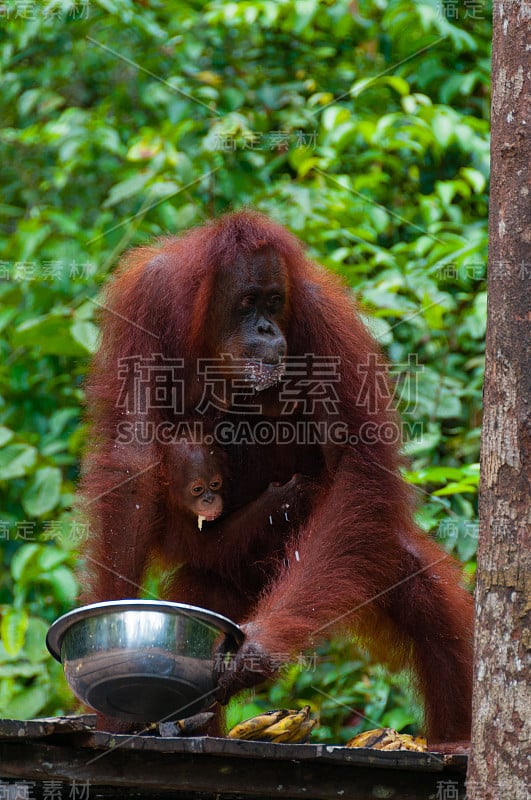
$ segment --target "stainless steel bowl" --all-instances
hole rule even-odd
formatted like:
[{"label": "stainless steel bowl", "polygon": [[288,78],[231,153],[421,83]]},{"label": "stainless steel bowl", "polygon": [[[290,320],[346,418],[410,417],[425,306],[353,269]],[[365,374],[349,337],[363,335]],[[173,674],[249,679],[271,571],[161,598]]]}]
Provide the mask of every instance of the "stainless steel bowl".
[{"label": "stainless steel bowl", "polygon": [[140,600],[121,600],[87,605],[66,614],[54,622],[47,634],[46,644],[52,656],[62,663],[67,681],[78,698],[96,710],[112,717],[132,721],[147,722],[178,719],[198,713],[212,704],[215,685],[214,674],[214,651],[221,645],[220,650],[236,650],[245,638],[240,628],[226,617],[202,608],[178,603]]}]

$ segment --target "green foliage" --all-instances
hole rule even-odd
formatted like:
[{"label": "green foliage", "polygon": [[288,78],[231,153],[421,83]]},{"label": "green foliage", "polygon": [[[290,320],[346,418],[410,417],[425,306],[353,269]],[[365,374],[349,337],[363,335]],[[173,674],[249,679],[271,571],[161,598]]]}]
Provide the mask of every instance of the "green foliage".
[{"label": "green foliage", "polygon": [[[310,253],[354,289],[365,318],[393,363],[411,463],[408,475],[422,499],[419,523],[462,559],[472,577],[477,534],[476,497],[486,295],[484,283],[487,232],[489,19],[486,4],[473,12],[428,0],[337,0],[221,0],[177,2],[106,0],[20,4],[7,1],[0,32],[3,193],[0,209],[0,529],[5,557],[0,572],[0,707],[7,716],[22,717],[65,710],[71,703],[58,667],[42,647],[46,624],[74,604],[76,547],[83,532],[71,512],[84,429],[81,421],[82,383],[89,357],[97,346],[97,293],[122,251],[157,235],[177,232],[227,209],[251,204],[283,222],[308,243]],[[321,736],[341,741],[360,728],[362,716],[406,730],[416,717],[400,678],[388,678],[379,667],[332,643],[314,670],[289,670],[273,688],[253,703],[291,706],[302,699],[321,711]]]}]

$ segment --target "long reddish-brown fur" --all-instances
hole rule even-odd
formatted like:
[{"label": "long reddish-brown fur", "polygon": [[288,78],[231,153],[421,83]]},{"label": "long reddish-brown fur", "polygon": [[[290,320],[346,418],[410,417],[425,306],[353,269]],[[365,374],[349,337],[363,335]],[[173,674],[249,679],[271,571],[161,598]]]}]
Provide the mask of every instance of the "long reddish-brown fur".
[{"label": "long reddish-brown fur", "polygon": [[[397,447],[380,437],[368,443],[326,446],[319,456],[315,449],[273,446],[254,453],[246,444],[231,450],[231,499],[216,540],[184,538],[164,488],[164,447],[159,445],[116,446],[116,428],[128,415],[115,405],[122,386],[116,370],[118,359],[162,353],[165,357],[185,359],[186,415],[191,418],[202,391],[196,372],[197,358],[219,356],[217,346],[227,308],[227,278],[239,258],[267,245],[280,255],[288,274],[288,320],[285,332],[290,356],[308,353],[341,358],[338,416],[355,438],[367,421],[377,427],[396,422],[379,372],[365,369],[372,354],[382,363],[378,348],[360,320],[350,297],[337,280],[307,259],[299,241],[278,224],[255,212],[243,211],[129,254],[106,295],[102,346],[95,359],[87,387],[92,433],[82,487],[92,532],[85,551],[90,579],[83,594],[86,601],[135,596],[152,553],[161,549],[166,560],[183,565],[168,589],[171,598],[205,605],[241,621],[253,621],[252,630],[262,648],[269,653],[294,653],[333,633],[358,630],[380,656],[395,666],[411,666],[425,701],[427,734],[435,741],[467,738],[470,725],[472,599],[460,586],[457,565],[414,526],[412,493],[400,475],[401,460]],[[267,488],[272,481],[288,481],[295,472],[313,477],[320,489],[311,502],[302,502],[288,522],[267,526]],[[154,421],[171,418],[168,412],[151,410],[147,416]]]}]

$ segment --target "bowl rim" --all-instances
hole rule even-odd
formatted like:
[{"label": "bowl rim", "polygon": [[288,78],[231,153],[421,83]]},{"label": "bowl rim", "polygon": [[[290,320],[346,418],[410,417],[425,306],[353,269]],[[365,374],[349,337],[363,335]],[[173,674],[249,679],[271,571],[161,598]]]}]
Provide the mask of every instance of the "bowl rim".
[{"label": "bowl rim", "polygon": [[184,612],[197,621],[212,624],[219,628],[221,632],[233,637],[239,648],[243,642],[245,637],[243,632],[237,624],[228,618],[216,612],[198,606],[168,601],[128,599],[106,601],[85,605],[74,609],[66,613],[53,622],[47,633],[46,640],[46,645],[49,652],[57,661],[62,662],[61,655],[61,646],[63,637],[72,626],[85,619],[115,612],[148,610],[177,615]]}]

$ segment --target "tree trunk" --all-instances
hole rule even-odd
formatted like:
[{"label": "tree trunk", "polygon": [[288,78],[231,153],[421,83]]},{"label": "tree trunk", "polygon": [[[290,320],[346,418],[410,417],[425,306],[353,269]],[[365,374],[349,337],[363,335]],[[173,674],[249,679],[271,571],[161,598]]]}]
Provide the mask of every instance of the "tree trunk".
[{"label": "tree trunk", "polygon": [[531,781],[529,750],[531,739],[531,693],[529,684],[531,643],[531,500],[530,483],[531,461],[531,193],[529,184],[531,157],[531,54],[529,32],[531,25],[530,3],[496,0],[494,10],[492,126],[492,161],[486,369],[484,393],[484,417],[481,454],[480,535],[476,597],[475,662],[475,682],[473,708],[473,737],[467,785],[467,800],[527,800]]}]

